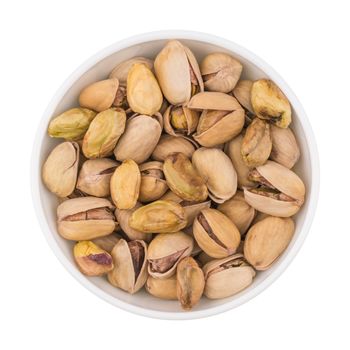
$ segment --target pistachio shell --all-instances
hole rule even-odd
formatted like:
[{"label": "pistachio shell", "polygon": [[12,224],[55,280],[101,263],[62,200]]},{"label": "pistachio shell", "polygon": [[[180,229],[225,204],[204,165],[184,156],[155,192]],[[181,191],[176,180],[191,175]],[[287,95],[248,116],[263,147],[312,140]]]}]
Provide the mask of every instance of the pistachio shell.
[{"label": "pistachio shell", "polygon": [[139,194],[140,189],[141,177],[140,171],[138,166],[133,160],[129,159],[124,161],[120,166],[116,168],[111,178],[110,184],[111,196],[114,203],[118,209],[132,209],[136,204]]},{"label": "pistachio shell", "polygon": [[70,195],[74,190],[77,178],[79,158],[79,145],[75,142],[63,142],[53,149],[43,165],[42,174],[43,181],[48,189],[53,193],[60,197],[65,197]]},{"label": "pistachio shell", "polygon": [[189,135],[194,132],[197,126],[199,118],[199,111],[192,110],[183,106],[179,106],[175,107],[170,105],[167,109],[164,114],[164,128],[167,133],[173,136],[177,136],[185,134]]},{"label": "pistachio shell", "polygon": [[293,237],[295,227],[292,219],[288,218],[280,218],[271,216],[260,221],[250,228],[246,236],[244,247],[244,255],[248,262],[254,266],[258,270],[265,270],[269,268],[284,251]]},{"label": "pistachio shell", "polygon": [[187,107],[191,109],[208,110],[233,111],[238,110],[242,110],[242,108],[236,99],[232,96],[224,93],[218,92],[210,92],[204,91],[206,92],[201,92],[193,96],[187,105]]},{"label": "pistachio shell", "polygon": [[237,189],[237,175],[230,159],[223,151],[215,148],[208,148],[202,147],[195,151],[192,158],[193,165],[205,182],[209,193],[209,197],[214,201],[218,203],[223,203],[234,195]]},{"label": "pistachio shell", "polygon": [[67,140],[78,140],[82,138],[88,129],[91,122],[96,115],[96,112],[85,108],[72,108],[57,116],[53,119],[51,121],[48,128],[48,134],[52,137],[59,138],[63,138]]},{"label": "pistachio shell", "polygon": [[237,84],[233,90],[234,97],[236,98],[241,105],[251,113],[255,113],[254,112],[251,102],[251,91],[253,83],[253,81],[247,80],[242,80],[237,83]]},{"label": "pistachio shell", "polygon": [[163,100],[163,96],[157,81],[152,72],[145,64],[135,63],[129,70],[127,81],[127,97],[128,103],[133,111],[141,114],[145,114],[151,116],[158,112],[161,107]]},{"label": "pistachio shell", "polygon": [[111,107],[115,98],[119,85],[118,79],[108,79],[96,82],[95,82],[88,86],[83,89],[79,96],[79,102],[80,106],[94,110],[98,112],[101,112]]},{"label": "pistachio shell", "polygon": [[114,150],[114,154],[117,160],[122,161],[128,159],[132,159],[138,164],[142,163],[148,159],[154,150],[157,144],[161,134],[162,128],[158,118],[151,117],[143,115],[139,115],[127,120],[126,128],[124,133],[119,140]]},{"label": "pistachio shell", "polygon": [[164,279],[155,278],[151,276],[149,276],[146,282],[145,287],[147,292],[152,295],[158,298],[169,300],[177,300],[177,295],[176,286],[177,282],[176,279],[176,275],[173,275],[168,278]]},{"label": "pistachio shell", "polygon": [[99,158],[109,156],[112,152],[117,142],[125,130],[126,116],[124,110],[117,108],[110,108],[98,114],[91,123],[88,130],[84,136],[82,148],[85,157],[90,158]]},{"label": "pistachio shell", "polygon": [[97,238],[92,240],[92,242],[102,249],[110,253],[114,247],[118,242],[121,238],[121,237],[119,234],[113,233],[112,234],[102,237]]}]

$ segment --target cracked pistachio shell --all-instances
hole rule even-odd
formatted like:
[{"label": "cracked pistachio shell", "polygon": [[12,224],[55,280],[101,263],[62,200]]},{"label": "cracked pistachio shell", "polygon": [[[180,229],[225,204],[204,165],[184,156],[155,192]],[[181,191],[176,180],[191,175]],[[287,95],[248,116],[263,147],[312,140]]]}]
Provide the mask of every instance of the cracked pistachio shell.
[{"label": "cracked pistachio shell", "polygon": [[244,244],[244,255],[248,262],[257,270],[267,270],[278,258],[282,254],[289,244],[293,236],[295,228],[293,220],[289,218],[280,218],[270,216],[260,221],[250,228],[246,236]]},{"label": "cracked pistachio shell", "polygon": [[82,138],[88,129],[91,122],[96,115],[96,112],[93,111],[86,108],[73,108],[64,112],[52,119],[49,125],[48,130],[48,134],[52,137],[59,138],[63,138],[67,140],[78,140]]},{"label": "cracked pistachio shell", "polygon": [[147,58],[143,57],[135,57],[130,59],[129,59],[122,62],[117,65],[112,71],[109,76],[110,79],[114,78],[118,79],[120,84],[124,86],[126,86],[127,82],[127,79],[129,71],[133,65],[138,63],[146,65],[151,71],[153,68],[153,61]]},{"label": "cracked pistachio shell", "polygon": [[207,55],[203,60],[200,66],[200,69],[203,77],[204,83],[206,90],[226,93],[231,92],[236,85],[240,77],[243,67],[241,63],[230,55],[223,53],[219,52],[215,52]]},{"label": "cracked pistachio shell", "polygon": [[103,275],[107,273],[113,269],[113,261],[111,255],[107,252],[99,247],[91,241],[81,241],[75,244],[73,251],[74,258],[79,269],[82,273],[88,276],[99,276]]},{"label": "cracked pistachio shell", "polygon": [[233,90],[233,94],[234,96],[243,107],[251,113],[255,113],[254,112],[251,102],[251,91],[253,83],[253,81],[247,80],[242,80],[237,83],[237,84]]},{"label": "cracked pistachio shell", "polygon": [[77,184],[76,188],[81,191],[90,195],[98,197],[106,197],[110,195],[110,180],[114,171],[119,164],[119,163],[111,159],[107,158],[100,158],[96,159],[86,160],[83,164],[79,173]]},{"label": "cracked pistachio shell", "polygon": [[126,128],[124,133],[119,140],[114,150],[114,154],[117,160],[122,161],[129,159],[133,159],[136,163],[140,164],[146,161],[150,156],[154,150],[159,140],[162,130],[162,125],[160,121],[161,117],[151,117],[144,115],[139,115],[128,119],[126,124]]},{"label": "cracked pistachio shell", "polygon": [[74,190],[77,179],[78,166],[79,160],[79,145],[75,142],[63,142],[55,147],[51,152],[45,162],[42,169],[42,179],[47,188],[53,193],[60,197],[65,197],[70,195]]},{"label": "cracked pistachio shell", "polygon": [[241,146],[243,138],[243,135],[238,135],[233,139],[225,145],[225,152],[230,158],[235,169],[237,174],[237,180],[239,189],[245,187],[250,187],[254,186],[254,182],[250,181],[248,178],[248,174],[250,170],[243,160],[241,152]]},{"label": "cracked pistachio shell", "polygon": [[300,157],[300,150],[298,144],[294,135],[290,128],[283,129],[270,124],[270,130],[272,141],[272,150],[269,158],[284,166],[290,169],[296,164]]},{"label": "cracked pistachio shell", "polygon": [[165,131],[170,135],[175,136],[183,135],[185,134],[189,135],[196,130],[199,118],[199,112],[195,110],[192,110],[186,107],[182,106],[174,106],[170,105],[165,112],[163,118]]},{"label": "cracked pistachio shell", "polygon": [[193,248],[193,238],[181,231],[170,234],[159,234],[153,239],[149,245],[148,256],[149,265],[148,266],[148,272],[150,276],[161,279],[168,278],[175,274],[177,265],[181,259],[190,255]]},{"label": "cracked pistachio shell", "polygon": [[139,195],[141,180],[141,176],[139,168],[137,164],[133,160],[129,159],[122,162],[120,166],[116,168],[111,178],[110,183],[111,196],[113,201],[115,205],[118,209],[132,209],[136,204]]},{"label": "cracked pistachio shell", "polygon": [[100,158],[111,155],[116,144],[120,137],[124,132],[126,120],[126,115],[124,110],[120,108],[111,108],[98,113],[90,125],[88,130],[85,135],[83,140],[82,149],[86,158]]},{"label": "cracked pistachio shell", "polygon": [[209,192],[209,196],[215,203],[223,203],[234,195],[237,189],[237,175],[230,159],[224,152],[216,148],[208,148],[202,147],[195,151],[192,157],[192,161],[193,165],[205,182]]},{"label": "cracked pistachio shell", "polygon": [[198,110],[204,110],[227,111],[234,111],[239,109],[243,110],[241,106],[235,98],[231,95],[219,92],[211,92],[205,91],[197,94],[193,96],[187,105],[188,108]]},{"label": "cracked pistachio shell", "polygon": [[171,233],[180,230],[186,226],[187,222],[183,208],[175,202],[169,201],[158,200],[142,207],[133,212],[129,219],[129,226],[134,229],[146,233]]},{"label": "cracked pistachio shell", "polygon": [[57,228],[60,235],[66,239],[79,241],[80,240],[89,240],[111,234],[114,230],[116,225],[114,216],[112,212],[113,207],[110,201],[104,198],[90,197],[80,197],[78,198],[68,199],[60,204],[57,209]]},{"label": "cracked pistachio shell", "polygon": [[112,234],[102,237],[97,238],[92,240],[92,242],[102,249],[110,253],[114,247],[122,237],[118,234],[116,233],[112,233]]},{"label": "cracked pistachio shell", "polygon": [[139,195],[139,201],[147,203],[160,199],[164,194],[167,191],[168,187],[164,178],[163,169],[163,162],[151,161],[140,165],[141,179],[141,183]]},{"label": "cracked pistachio shell", "polygon": [[202,210],[200,214],[196,218],[193,225],[193,234],[199,246],[210,256],[217,258],[227,257],[235,252],[240,242],[240,234],[235,224],[225,215],[216,209],[208,208]]},{"label": "cracked pistachio shell", "polygon": [[241,151],[243,160],[249,168],[253,168],[262,165],[266,162],[270,155],[272,147],[272,143],[270,133],[270,128],[269,124],[265,121],[258,118],[254,118],[252,122],[247,128],[241,144]]},{"label": "cracked pistachio shell", "polygon": [[204,88],[202,79],[198,64],[195,57],[188,47],[185,46],[176,40],[173,40],[168,42],[157,56],[154,63],[155,72],[161,88],[167,100],[173,105],[179,105],[187,103],[195,90],[203,91]]},{"label": "cracked pistachio shell", "polygon": [[152,154],[151,158],[158,161],[164,161],[168,155],[172,153],[177,152],[183,153],[186,157],[191,158],[193,153],[196,148],[193,142],[183,137],[178,137],[165,134],[161,136],[159,141]]},{"label": "cracked pistachio shell", "polygon": [[152,72],[146,64],[136,63],[129,69],[127,80],[127,100],[129,105],[134,112],[151,116],[160,110],[163,102],[163,96],[157,81]]},{"label": "cracked pistachio shell", "polygon": [[190,310],[198,303],[202,296],[205,284],[204,276],[203,272],[196,261],[191,257],[187,257],[182,259],[179,263],[177,267],[177,297],[181,305],[184,310]]},{"label": "cracked pistachio shell", "polygon": [[177,300],[177,296],[176,285],[177,284],[176,275],[173,275],[168,278],[164,279],[155,278],[151,276],[149,276],[146,282],[145,287],[146,291],[150,294],[158,298],[169,300]]},{"label": "cracked pistachio shell", "polygon": [[247,231],[255,216],[255,209],[252,207],[245,201],[243,191],[237,191],[237,193],[231,198],[225,202],[219,205],[217,209],[227,216],[236,226],[242,236]]},{"label": "cracked pistachio shell", "polygon": [[80,106],[94,110],[98,112],[101,112],[111,107],[113,103],[116,96],[119,85],[118,79],[107,79],[101,81],[95,82],[89,85],[82,90],[79,96],[79,102]]},{"label": "cracked pistachio shell", "polygon": [[261,188],[256,189],[246,188],[244,189],[245,201],[257,210],[270,215],[282,217],[288,217],[294,215],[300,208],[304,202],[305,194],[305,187],[303,182],[297,174],[285,167],[273,161],[267,161],[265,164],[256,168],[257,173],[271,185],[276,189],[272,192]]},{"label": "cracked pistachio shell", "polygon": [[129,223],[129,219],[134,212],[139,208],[143,206],[138,202],[137,202],[135,206],[131,209],[120,209],[116,208],[115,213],[116,218],[119,224],[121,229],[128,238],[128,239],[133,240],[142,240],[147,242],[151,241],[152,237],[152,233],[145,233],[137,230],[130,227]]},{"label": "cracked pistachio shell", "polygon": [[289,101],[283,93],[275,83],[270,80],[266,79],[261,79],[254,82],[251,91],[251,102],[255,113],[260,119],[265,119],[279,127],[284,128],[288,127],[292,120],[291,115],[291,107]]},{"label": "cracked pistachio shell", "polygon": [[147,244],[141,240],[136,240],[128,242],[122,238],[113,249],[111,254],[114,261],[115,267],[107,276],[109,281],[112,285],[121,289],[131,294],[133,294],[140,290],[144,285],[148,277],[147,270]]},{"label": "cracked pistachio shell", "polygon": [[242,254],[236,254],[223,259],[213,260],[207,263],[203,268],[203,270],[206,281],[204,292],[205,296],[210,299],[219,299],[228,297],[234,295],[248,287],[252,283],[256,273],[254,269],[245,261]]},{"label": "cracked pistachio shell", "polygon": [[203,179],[200,176],[193,166],[190,160],[182,153],[171,153],[165,160],[163,166],[163,171],[169,188],[176,194],[185,200],[200,202],[205,200],[208,196],[208,191]]}]

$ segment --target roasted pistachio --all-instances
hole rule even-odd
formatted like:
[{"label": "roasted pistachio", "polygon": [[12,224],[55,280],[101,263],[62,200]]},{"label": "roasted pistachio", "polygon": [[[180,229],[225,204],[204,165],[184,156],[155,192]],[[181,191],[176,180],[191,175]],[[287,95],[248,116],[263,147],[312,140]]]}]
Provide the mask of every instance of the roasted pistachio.
[{"label": "roasted pistachio", "polygon": [[144,285],[147,279],[147,246],[145,242],[141,240],[136,240],[128,242],[121,238],[113,249],[111,254],[114,261],[115,267],[112,271],[108,273],[108,279],[111,284],[128,292],[129,293],[133,294],[140,290]]},{"label": "roasted pistachio", "polygon": [[148,259],[149,263],[148,268],[148,272],[152,277],[161,279],[168,278],[175,274],[177,265],[181,259],[190,255],[193,248],[193,238],[180,231],[170,234],[158,234],[150,243],[148,251]]},{"label": "roasted pistachio", "polygon": [[141,176],[139,168],[137,164],[133,160],[129,159],[124,161],[123,161],[121,165],[115,169],[110,181],[110,186],[111,196],[113,201],[115,205],[118,209],[132,209],[135,205],[139,196],[140,187],[141,181]]},{"label": "roasted pistachio", "polygon": [[254,112],[251,102],[251,91],[253,83],[253,81],[247,80],[242,80],[237,83],[237,84],[233,90],[233,93],[235,97],[242,106],[251,113],[255,113]]},{"label": "roasted pistachio", "polygon": [[111,159],[107,158],[96,159],[86,160],[83,164],[79,174],[76,188],[87,194],[98,197],[106,197],[110,195],[110,180],[113,174],[119,163]]},{"label": "roasted pistachio", "polygon": [[164,114],[164,128],[167,133],[173,136],[176,136],[185,134],[190,135],[196,130],[199,118],[199,112],[188,108],[184,106],[174,106],[170,105],[167,109]]},{"label": "roasted pistachio", "polygon": [[91,241],[95,244],[102,249],[110,253],[114,247],[122,237],[118,234],[116,233],[112,233],[112,234],[94,239]]},{"label": "roasted pistachio", "polygon": [[270,80],[266,79],[261,79],[254,82],[252,86],[251,93],[251,102],[255,113],[259,118],[267,120],[279,127],[284,128],[288,127],[291,122],[291,107],[289,101],[283,93],[275,83]]},{"label": "roasted pistachio", "polygon": [[111,108],[99,113],[90,124],[89,128],[84,137],[82,148],[84,155],[88,158],[99,158],[111,155],[116,144],[125,129],[126,117],[124,110],[117,108]]},{"label": "roasted pistachio", "polygon": [[94,197],[81,197],[79,198],[69,199],[60,204],[57,209],[57,225],[58,231],[62,237],[71,240],[89,240],[107,235],[113,232],[115,228],[115,219],[112,211],[113,207],[111,203],[106,199]]},{"label": "roasted pistachio", "polygon": [[164,174],[168,185],[171,190],[176,194],[182,198],[188,201],[204,201],[208,195],[208,191],[203,179],[202,179],[198,173],[194,168],[191,162],[184,154],[180,153],[172,153],[165,159],[163,167]]},{"label": "roasted pistachio", "polygon": [[177,203],[170,201],[158,200],[142,207],[133,212],[129,220],[130,227],[136,230],[146,233],[164,233],[175,232],[183,228],[188,224],[185,216],[184,209]]},{"label": "roasted pistachio", "polygon": [[242,254],[236,254],[226,258],[209,261],[203,268],[203,270],[206,281],[204,292],[205,296],[210,299],[216,299],[225,298],[236,294],[249,286],[252,282],[256,274],[253,268],[247,263]]},{"label": "roasted pistachio", "polygon": [[107,252],[99,247],[91,241],[81,241],[76,243],[74,247],[74,257],[77,264],[81,272],[86,275],[91,276],[99,276],[107,273],[113,269],[113,261],[111,255]]},{"label": "roasted pistachio", "polygon": [[243,68],[241,63],[228,54],[220,52],[214,52],[216,53],[211,53],[204,58],[200,66],[201,72],[203,77],[204,83],[205,88],[210,91],[214,91],[226,93],[231,92],[236,85],[240,77]]},{"label": "roasted pistachio", "polygon": [[173,275],[168,278],[164,279],[155,278],[151,276],[149,276],[146,282],[145,287],[146,291],[152,295],[158,298],[169,300],[177,300],[177,293],[176,286],[177,282],[176,279],[176,275]]},{"label": "roasted pistachio", "polygon": [[256,270],[265,270],[269,268],[284,251],[293,237],[295,227],[292,219],[288,218],[280,218],[270,216],[260,221],[250,228],[246,236],[244,244],[244,256],[252,266],[253,265]]},{"label": "roasted pistachio", "polygon": [[179,263],[177,267],[177,297],[180,302],[183,309],[188,310],[192,309],[192,307],[198,303],[203,293],[205,282],[203,272],[200,268],[195,260],[191,257],[184,257]]},{"label": "roasted pistachio", "polygon": [[70,195],[74,190],[77,179],[78,166],[79,160],[79,145],[75,142],[63,142],[55,147],[51,152],[45,162],[42,169],[42,175],[43,181],[48,189],[53,193],[60,197],[65,197]]},{"label": "roasted pistachio", "polygon": [[240,242],[240,234],[234,223],[225,215],[216,209],[208,208],[202,210],[195,220],[193,226],[193,234],[199,246],[210,256],[217,258],[227,257],[235,252]]}]

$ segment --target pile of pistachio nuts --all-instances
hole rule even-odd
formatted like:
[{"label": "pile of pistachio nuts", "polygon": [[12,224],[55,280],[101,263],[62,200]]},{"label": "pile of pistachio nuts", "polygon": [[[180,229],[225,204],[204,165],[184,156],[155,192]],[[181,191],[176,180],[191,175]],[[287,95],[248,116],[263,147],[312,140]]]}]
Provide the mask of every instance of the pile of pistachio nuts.
[{"label": "pile of pistachio nuts", "polygon": [[204,296],[210,299],[226,298],[240,292],[251,284],[259,271],[268,269],[286,249],[293,236],[295,228],[292,216],[298,212],[304,202],[305,188],[302,180],[292,169],[300,157],[299,146],[291,128],[292,112],[289,101],[276,84],[267,78],[254,81],[240,79],[243,67],[239,61],[229,54],[221,52],[209,53],[199,64],[191,50],[176,39],[168,42],[153,60],[143,57],[135,57],[118,64],[106,79],[92,83],[84,88],[79,95],[79,105],[56,116],[49,122],[48,133],[51,137],[63,139],[49,154],[42,167],[42,179],[47,188],[59,198],[57,210],[57,230],[62,237],[75,243],[72,253],[80,271],[87,276],[103,276],[114,286],[132,294],[144,288],[154,297],[179,300],[183,309],[189,310]]}]

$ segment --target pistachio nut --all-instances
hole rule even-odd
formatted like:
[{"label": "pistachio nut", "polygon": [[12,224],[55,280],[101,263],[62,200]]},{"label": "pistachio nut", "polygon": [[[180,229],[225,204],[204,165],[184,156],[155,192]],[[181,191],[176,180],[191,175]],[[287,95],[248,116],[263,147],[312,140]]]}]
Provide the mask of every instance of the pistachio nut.
[{"label": "pistachio nut", "polygon": [[301,179],[294,172],[283,166],[273,161],[267,161],[265,165],[260,166],[249,172],[249,178],[260,186],[256,188],[244,188],[245,201],[257,210],[270,215],[282,217],[288,217],[294,215],[300,208],[304,202],[305,192],[305,186]]},{"label": "pistachio nut", "polygon": [[158,161],[164,161],[168,155],[175,152],[179,152],[183,153],[186,157],[191,158],[193,153],[196,149],[194,144],[192,140],[187,139],[184,137],[177,137],[165,134],[161,136],[159,141],[152,154],[151,158]]},{"label": "pistachio nut", "polygon": [[193,166],[204,180],[208,189],[209,196],[215,203],[223,203],[234,195],[237,189],[237,175],[230,159],[224,152],[216,148],[208,148],[202,147],[195,151],[192,157]]},{"label": "pistachio nut", "polygon": [[295,226],[293,220],[290,218],[282,218],[270,216],[260,221],[250,228],[246,236],[244,247],[244,255],[248,262],[257,270],[266,270],[273,264],[284,251],[293,237]]},{"label": "pistachio nut", "polygon": [[180,302],[183,309],[188,310],[192,309],[192,307],[198,303],[203,293],[204,288],[205,284],[204,276],[203,272],[195,260],[191,257],[185,257],[178,263],[177,270],[177,297]]},{"label": "pistachio nut", "polygon": [[255,216],[255,209],[252,207],[245,201],[243,191],[237,191],[237,193],[230,199],[223,203],[219,205],[217,209],[226,215],[236,226],[240,232],[241,236],[245,234],[253,220]]},{"label": "pistachio nut", "polygon": [[111,155],[116,144],[120,137],[124,132],[126,120],[126,115],[124,110],[120,108],[110,108],[97,114],[93,121],[91,123],[84,137],[82,148],[85,157],[90,158],[100,158]]},{"label": "pistachio nut", "polygon": [[185,134],[190,135],[196,130],[199,118],[199,112],[195,110],[192,110],[184,106],[174,106],[170,105],[165,112],[163,120],[164,122],[164,128],[167,133],[173,136],[176,136]]},{"label": "pistachio nut", "polygon": [[115,205],[118,209],[132,209],[136,204],[139,195],[141,180],[141,176],[139,168],[137,164],[133,160],[129,159],[123,161],[121,165],[115,169],[110,181],[110,186],[111,196],[113,201]]},{"label": "pistachio nut", "polygon": [[79,145],[75,142],[70,142],[66,141],[56,146],[51,152],[45,162],[42,169],[42,178],[45,185],[50,191],[60,197],[65,197],[70,195],[74,190],[77,179],[78,166],[79,160]]},{"label": "pistachio nut", "polygon": [[168,278],[164,279],[155,278],[151,276],[149,276],[146,282],[145,287],[146,291],[150,294],[158,298],[169,300],[177,300],[177,293],[176,286],[177,282],[176,279],[176,275],[173,275]]},{"label": "pistachio nut", "polygon": [[157,56],[154,63],[155,72],[161,88],[167,100],[173,105],[181,105],[187,103],[190,99],[192,95],[199,91],[203,91],[204,88],[202,79],[198,64],[195,57],[188,47],[185,46],[175,39],[167,43]]},{"label": "pistachio nut", "polygon": [[162,279],[168,278],[175,274],[177,265],[181,259],[190,255],[193,248],[193,238],[180,231],[170,234],[159,234],[153,239],[149,245],[148,254],[148,272],[152,277]]},{"label": "pistachio nut", "polygon": [[247,128],[241,144],[241,151],[243,160],[248,167],[252,168],[257,166],[262,165],[266,162],[270,155],[272,147],[272,143],[270,133],[270,128],[269,124],[265,121],[258,118],[254,118],[250,125]]},{"label": "pistachio nut", "polygon": [[129,219],[129,226],[134,229],[146,233],[168,233],[175,232],[182,229],[188,224],[185,215],[184,210],[177,202],[158,200],[142,207],[133,212]]},{"label": "pistachio nut", "polygon": [[153,61],[147,58],[143,57],[134,57],[132,58],[124,61],[118,64],[111,72],[109,76],[110,80],[114,78],[118,79],[120,85],[125,86],[127,85],[127,79],[129,71],[133,65],[138,64],[142,64],[146,65],[151,71],[153,68]]},{"label": "pistachio nut", "polygon": [[99,276],[107,273],[113,269],[113,261],[111,255],[106,251],[102,249],[95,244],[91,241],[81,241],[76,243],[73,250],[74,258],[79,269],[83,274],[90,276]]},{"label": "pistachio nut", "polygon": [[148,274],[147,273],[147,246],[145,242],[141,240],[136,240],[128,242],[122,238],[114,247],[111,253],[115,266],[113,270],[108,273],[108,280],[112,285],[121,289],[131,294],[133,294],[140,290],[144,285],[147,279]]},{"label": "pistachio nut", "polygon": [[163,196],[166,191],[167,191],[168,187],[164,178],[163,169],[163,162],[151,161],[140,165],[141,179],[141,183],[139,195],[139,201],[147,203],[157,200]]},{"label": "pistachio nut", "polygon": [[72,108],[60,114],[53,119],[51,121],[48,128],[48,134],[52,137],[59,138],[63,138],[67,140],[78,140],[82,138],[88,129],[89,125],[96,115],[96,112],[93,111],[86,108]]},{"label": "pistachio nut", "polygon": [[241,63],[230,55],[220,52],[216,52],[208,54],[201,63],[200,68],[203,78],[206,90],[219,92],[228,93],[232,91],[236,85],[239,79],[242,72],[243,67]]},{"label": "pistachio nut", "polygon": [[94,239],[91,241],[95,244],[102,249],[110,253],[114,247],[122,237],[118,234],[116,233],[112,233],[112,234]]},{"label": "pistachio nut", "polygon": [[122,161],[130,158],[139,164],[144,162],[149,158],[156,146],[160,137],[162,131],[161,116],[150,117],[143,115],[138,115],[127,120],[125,132],[119,140],[114,150],[114,154],[117,160]]},{"label": "pistachio nut", "polygon": [[238,135],[233,139],[229,142],[225,144],[225,153],[229,156],[231,160],[235,170],[236,170],[237,176],[238,187],[242,189],[243,187],[250,186],[254,186],[254,182],[250,181],[248,178],[248,174],[250,170],[244,161],[241,152],[241,147],[243,138],[242,135]]},{"label": "pistachio nut", "polygon": [[255,270],[247,263],[242,254],[236,254],[226,258],[209,261],[203,268],[203,270],[206,282],[204,292],[205,296],[210,299],[219,299],[228,297],[236,294],[249,286],[252,282],[256,274]]},{"label": "pistachio nut", "polygon": [[127,100],[129,105],[134,112],[151,116],[160,110],[163,100],[163,96],[157,81],[152,72],[148,67],[148,66],[142,63],[134,63],[129,70],[127,80]]},{"label": "pistachio nut", "polygon": [[296,164],[300,157],[300,150],[297,142],[293,132],[289,127],[284,129],[271,125],[270,130],[272,141],[272,148],[270,158],[280,164],[290,169]]},{"label": "pistachio nut", "polygon": [[200,176],[193,166],[190,160],[182,153],[172,153],[164,160],[163,171],[169,188],[176,194],[185,200],[190,201],[195,201],[200,202],[205,200],[208,196],[208,191],[203,179]]},{"label": "pistachio nut", "polygon": [[110,180],[113,174],[119,163],[111,159],[107,158],[101,158],[97,159],[86,160],[83,164],[79,173],[77,184],[76,188],[79,190],[92,196],[101,197],[106,197],[110,195]]},{"label": "pistachio nut", "polygon": [[233,90],[233,94],[234,96],[243,107],[251,113],[255,113],[254,112],[251,102],[251,91],[253,83],[253,81],[249,80],[240,80],[237,84]]},{"label": "pistachio nut", "polygon": [[80,106],[94,110],[98,112],[101,112],[111,107],[114,101],[119,87],[119,83],[118,79],[113,78],[95,82],[89,85],[82,90],[79,96],[79,102]]},{"label": "pistachio nut", "polygon": [[291,109],[290,103],[286,97],[276,84],[270,80],[266,79],[261,79],[254,82],[252,86],[251,93],[251,102],[255,113],[260,119],[265,119],[279,127],[284,128],[288,127],[292,120],[291,115],[292,114]]},{"label": "pistachio nut", "polygon": [[152,233],[145,233],[134,229],[130,227],[129,223],[129,219],[133,213],[134,212],[139,208],[143,206],[138,202],[137,202],[135,206],[131,209],[120,209],[116,208],[115,213],[116,218],[119,224],[121,229],[127,237],[128,239],[133,240],[142,240],[146,242],[147,242],[151,241],[152,237]]},{"label": "pistachio nut", "polygon": [[81,197],[77,198],[69,199],[60,204],[57,209],[57,225],[58,231],[63,238],[70,240],[89,240],[111,234],[115,228],[115,219],[112,211],[113,207],[109,200],[103,198],[91,197]]},{"label": "pistachio nut", "polygon": [[227,257],[235,252],[240,242],[240,234],[235,224],[225,215],[216,209],[208,208],[202,210],[195,220],[193,226],[193,234],[199,246],[210,256],[217,258]]}]

